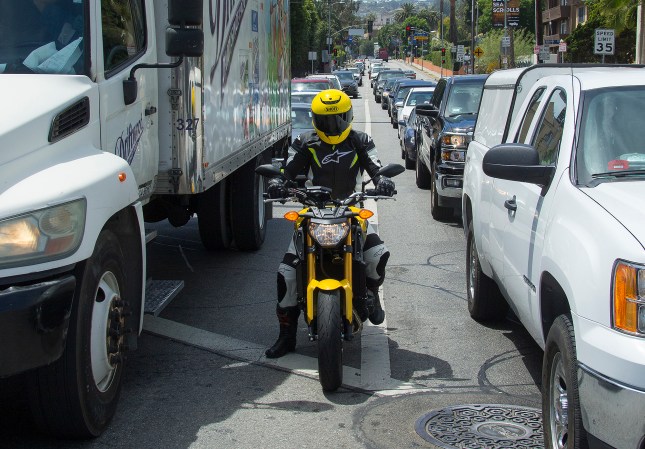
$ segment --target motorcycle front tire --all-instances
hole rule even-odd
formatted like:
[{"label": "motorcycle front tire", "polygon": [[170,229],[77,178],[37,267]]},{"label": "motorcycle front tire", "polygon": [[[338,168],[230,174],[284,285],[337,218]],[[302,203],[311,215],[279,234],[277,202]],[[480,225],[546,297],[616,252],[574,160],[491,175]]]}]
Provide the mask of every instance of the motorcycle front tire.
[{"label": "motorcycle front tire", "polygon": [[342,322],[340,298],[340,292],[337,290],[331,292],[319,291],[317,301],[318,366],[320,383],[324,391],[331,392],[337,390],[342,383],[343,372],[342,355],[343,350],[342,333]]}]

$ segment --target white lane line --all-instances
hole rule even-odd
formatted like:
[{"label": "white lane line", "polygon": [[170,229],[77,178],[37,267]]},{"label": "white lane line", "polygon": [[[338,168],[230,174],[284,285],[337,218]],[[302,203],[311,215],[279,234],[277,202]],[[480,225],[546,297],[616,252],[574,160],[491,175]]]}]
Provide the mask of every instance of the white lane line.
[{"label": "white lane line", "polygon": [[365,133],[371,136],[371,118],[368,99],[366,98],[364,103],[365,117]]},{"label": "white lane line", "polygon": [[[144,318],[144,330],[151,334],[160,336],[238,360],[266,366],[291,372],[310,378],[318,379],[317,359],[295,353],[290,353],[278,359],[267,359],[264,355],[265,347],[254,343],[236,339],[189,326],[184,324],[146,314]],[[383,396],[399,395],[407,392],[436,391],[413,383],[403,382],[393,379],[388,379],[381,383],[381,391],[376,391],[361,384],[361,370],[351,367],[343,366],[343,385],[356,389],[373,391],[377,394]]]}]

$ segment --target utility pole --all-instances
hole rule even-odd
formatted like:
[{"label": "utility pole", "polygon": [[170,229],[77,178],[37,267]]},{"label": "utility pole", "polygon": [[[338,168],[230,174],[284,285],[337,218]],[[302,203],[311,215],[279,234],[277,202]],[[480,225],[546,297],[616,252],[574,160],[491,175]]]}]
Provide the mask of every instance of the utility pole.
[{"label": "utility pole", "polygon": [[471,68],[470,73],[473,74],[475,73],[475,43],[475,6],[476,0],[472,0],[471,11],[471,41],[470,60]]}]

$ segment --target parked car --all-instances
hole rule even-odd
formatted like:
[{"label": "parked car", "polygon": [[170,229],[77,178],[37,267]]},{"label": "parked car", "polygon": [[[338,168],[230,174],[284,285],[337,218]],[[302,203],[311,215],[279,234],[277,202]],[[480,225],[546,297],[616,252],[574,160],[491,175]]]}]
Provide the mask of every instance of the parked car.
[{"label": "parked car", "polygon": [[388,97],[388,105],[390,120],[394,129],[398,128],[398,114],[399,108],[401,108],[408,92],[415,87],[436,87],[437,82],[429,80],[412,80],[406,78],[397,82]]},{"label": "parked car", "polygon": [[351,71],[353,74],[356,82],[359,87],[362,86],[362,76],[360,70],[357,66],[352,66],[347,68],[347,70]]},{"label": "parked car", "polygon": [[325,79],[296,78],[295,78],[291,80],[291,92],[305,91],[320,90],[324,90],[334,88],[333,84],[329,80]]},{"label": "parked car", "polygon": [[548,449],[608,448],[641,449],[645,441],[645,236],[643,224],[645,220],[645,148],[642,143],[642,132],[645,127],[645,68],[632,66],[561,66],[541,64],[526,68],[493,72],[483,91],[479,116],[465,166],[462,202],[464,231],[466,235],[466,288],[469,314],[478,321],[502,320],[508,305],[544,352],[541,377],[544,447]]},{"label": "parked car", "polygon": [[374,86],[374,80],[378,75],[379,71],[385,70],[385,66],[378,64],[380,65],[374,65],[370,66],[370,68],[368,72],[368,77],[370,80],[370,87],[373,88]]},{"label": "parked car", "polygon": [[302,133],[315,130],[314,129],[312,121],[311,103],[291,103],[291,120],[292,124],[291,141],[292,142]]},{"label": "parked car", "polygon": [[429,86],[431,87],[414,87],[410,90],[405,98],[401,107],[397,113],[398,127],[398,136],[400,143],[403,139],[403,135],[406,129],[408,117],[410,116],[411,112],[417,105],[430,104],[435,87]]},{"label": "parked car", "polygon": [[396,70],[390,69],[386,70],[383,70],[379,72],[375,80],[374,79],[373,92],[374,96],[377,103],[381,103],[382,99],[382,93],[385,83],[389,79],[396,78],[400,78],[404,77],[402,70],[394,69]]},{"label": "parked car", "polygon": [[416,107],[416,113],[423,118],[418,120],[419,132],[417,145],[418,151],[416,163],[416,183],[419,188],[431,190],[430,198],[431,212],[434,219],[446,219],[451,217],[455,211],[461,212],[461,200],[465,155],[468,144],[471,140],[484,83],[488,75],[462,75],[440,79],[436,87],[430,104]]},{"label": "parked car", "polygon": [[340,81],[341,85],[341,90],[345,92],[348,95],[353,98],[358,98],[358,86],[356,81],[352,72],[348,70],[339,70],[332,73],[337,76]]},{"label": "parked car", "polygon": [[397,83],[402,80],[408,79],[406,78],[395,77],[397,78],[391,78],[385,81],[381,95],[381,109],[388,109],[389,114],[389,97],[390,93],[394,88]]},{"label": "parked car", "polygon": [[410,79],[415,79],[417,78],[416,73],[413,69],[404,69],[405,76]]},{"label": "parked car", "polygon": [[413,108],[407,120],[401,143],[402,158],[405,162],[406,169],[414,169],[416,164],[416,136],[417,132],[416,121],[417,119],[416,110]]},{"label": "parked car", "polygon": [[327,79],[332,84],[332,88],[340,90],[342,90],[342,86],[337,76],[329,73],[324,73],[326,74],[315,74],[309,75],[308,74],[307,79]]}]

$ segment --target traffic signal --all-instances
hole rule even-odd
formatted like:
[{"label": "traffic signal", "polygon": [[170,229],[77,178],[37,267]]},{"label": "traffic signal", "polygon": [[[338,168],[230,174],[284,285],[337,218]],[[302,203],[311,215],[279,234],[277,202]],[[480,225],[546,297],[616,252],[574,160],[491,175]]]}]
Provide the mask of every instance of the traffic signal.
[{"label": "traffic signal", "polygon": [[441,48],[441,52],[442,56],[445,56],[446,50],[445,48]]},{"label": "traffic signal", "polygon": [[367,29],[369,34],[371,34],[373,31],[373,22],[372,20],[368,20],[367,23]]},{"label": "traffic signal", "polygon": [[339,49],[335,48],[333,50],[333,55],[336,56],[337,56],[338,50]]},{"label": "traffic signal", "polygon": [[406,28],[406,36],[410,36],[411,32],[411,26],[407,25]]}]

